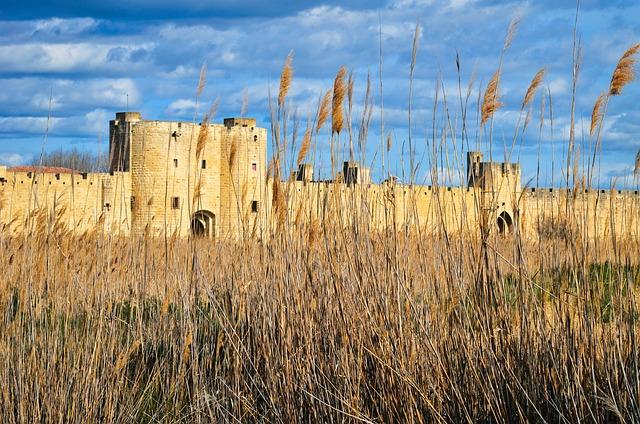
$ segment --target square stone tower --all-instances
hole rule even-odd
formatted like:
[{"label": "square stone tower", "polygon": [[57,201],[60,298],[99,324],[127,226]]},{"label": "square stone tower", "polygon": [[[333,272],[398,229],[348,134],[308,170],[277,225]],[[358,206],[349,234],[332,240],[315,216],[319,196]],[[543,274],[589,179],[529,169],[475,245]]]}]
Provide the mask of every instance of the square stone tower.
[{"label": "square stone tower", "polygon": [[109,129],[109,166],[110,172],[129,171],[130,166],[131,132],[133,124],[141,121],[141,116],[140,112],[117,112],[115,120],[110,120]]},{"label": "square stone tower", "polygon": [[138,112],[116,113],[116,119],[110,122],[110,172],[130,172],[131,190],[130,209],[132,233],[137,234],[162,234],[242,237],[248,232],[255,232],[261,221],[266,181],[266,129],[257,127],[254,118],[229,118],[224,120],[224,125],[143,120]]},{"label": "square stone tower", "polygon": [[501,232],[509,231],[517,223],[518,207],[517,202],[521,192],[521,172],[520,165],[516,163],[501,162],[484,162],[482,152],[467,152],[467,183],[469,188],[475,188],[480,196],[480,206],[485,217],[491,221],[495,220]]}]

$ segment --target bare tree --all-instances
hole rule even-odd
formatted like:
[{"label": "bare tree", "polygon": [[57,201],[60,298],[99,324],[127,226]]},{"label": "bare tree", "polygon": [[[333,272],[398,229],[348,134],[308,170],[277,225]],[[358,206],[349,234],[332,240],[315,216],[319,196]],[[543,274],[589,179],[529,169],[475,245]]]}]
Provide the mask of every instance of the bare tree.
[{"label": "bare tree", "polygon": [[101,156],[89,151],[81,150],[74,148],[68,150],[61,148],[54,151],[44,153],[42,158],[36,155],[28,165],[39,166],[63,167],[72,169],[81,172],[106,172],[108,169],[108,158]]}]

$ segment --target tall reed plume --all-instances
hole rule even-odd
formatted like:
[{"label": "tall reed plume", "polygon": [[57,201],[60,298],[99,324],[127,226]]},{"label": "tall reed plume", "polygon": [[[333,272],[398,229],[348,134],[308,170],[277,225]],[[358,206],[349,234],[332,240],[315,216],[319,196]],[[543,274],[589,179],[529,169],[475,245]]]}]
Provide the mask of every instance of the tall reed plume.
[{"label": "tall reed plume", "polygon": [[590,130],[590,136],[594,135],[597,128],[601,121],[603,116],[602,107],[607,97],[607,93],[602,92],[598,97],[594,105],[591,117]]},{"label": "tall reed plume", "polygon": [[200,97],[206,85],[206,80],[207,66],[205,62],[200,69],[199,78],[196,91],[196,97]]},{"label": "tall reed plume", "polygon": [[316,135],[326,122],[329,116],[331,104],[332,96],[332,90],[328,90],[322,98],[318,109],[318,113],[316,125]]},{"label": "tall reed plume", "polygon": [[529,86],[526,92],[522,105],[522,109],[526,108],[532,101],[539,87],[543,81],[546,73],[546,70],[543,68],[536,73]]},{"label": "tall reed plume", "polygon": [[509,49],[514,39],[521,21],[520,17],[516,15],[511,21],[505,37],[503,47],[503,52]]},{"label": "tall reed plume", "polygon": [[285,100],[291,84],[293,76],[292,60],[293,56],[293,52],[290,52],[285,61],[280,77],[280,82],[278,98],[278,105],[281,109],[284,106]]},{"label": "tall reed plume", "polygon": [[209,133],[210,123],[215,116],[219,103],[219,98],[213,102],[209,111],[203,115],[202,121],[200,127],[196,144],[196,158],[200,158],[205,147],[208,139]]},{"label": "tall reed plume", "polygon": [[230,172],[233,172],[236,162],[237,156],[238,142],[238,138],[235,134],[232,138],[229,153],[228,160],[228,164]]},{"label": "tall reed plume", "polygon": [[340,133],[343,127],[344,117],[344,105],[343,105],[347,89],[345,81],[347,70],[344,66],[341,66],[336,76],[334,81],[332,105],[332,133]]},{"label": "tall reed plume", "polygon": [[311,126],[307,125],[302,141],[301,145],[296,162],[298,167],[303,163],[307,155],[310,148],[311,140],[312,130]]},{"label": "tall reed plume", "polygon": [[242,103],[241,105],[240,116],[243,117],[246,115],[248,109],[249,99],[249,94],[247,89],[246,88],[243,92]]},{"label": "tall reed plume", "polygon": [[481,125],[483,125],[493,116],[495,112],[503,106],[499,99],[499,88],[500,70],[497,70],[493,75],[488,84],[485,92],[481,108]]},{"label": "tall reed plume", "polygon": [[640,43],[634,45],[626,51],[620,59],[614,71],[612,76],[609,90],[609,94],[614,95],[619,95],[627,84],[631,83],[635,78],[635,72],[636,56],[640,49]]}]

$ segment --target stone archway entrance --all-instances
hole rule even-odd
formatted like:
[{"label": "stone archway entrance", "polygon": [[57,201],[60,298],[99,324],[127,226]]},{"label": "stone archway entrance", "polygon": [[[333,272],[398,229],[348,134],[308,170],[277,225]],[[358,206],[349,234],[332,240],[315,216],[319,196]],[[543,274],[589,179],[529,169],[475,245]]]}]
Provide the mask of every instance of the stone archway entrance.
[{"label": "stone archway entrance", "polygon": [[191,220],[191,231],[192,235],[200,237],[215,237],[215,216],[212,212],[205,210],[201,210],[194,213]]},{"label": "stone archway entrance", "polygon": [[509,213],[504,211],[497,217],[497,222],[498,230],[500,234],[506,234],[512,232],[513,224],[513,220]]}]

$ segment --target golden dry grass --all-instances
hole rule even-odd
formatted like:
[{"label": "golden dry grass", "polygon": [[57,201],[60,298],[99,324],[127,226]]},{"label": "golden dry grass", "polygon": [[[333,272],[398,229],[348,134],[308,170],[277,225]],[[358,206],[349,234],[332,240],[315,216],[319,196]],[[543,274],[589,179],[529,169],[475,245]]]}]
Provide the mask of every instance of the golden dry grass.
[{"label": "golden dry grass", "polygon": [[635,417],[637,300],[640,272],[636,260],[637,242],[624,243],[615,256],[607,243],[610,263],[580,267],[560,239],[525,245],[521,262],[511,241],[495,247],[495,280],[478,281],[477,241],[398,235],[342,231],[317,221],[307,229],[263,243],[172,239],[166,249],[161,241],[48,234],[24,240],[3,238],[0,260],[4,278],[0,287],[3,323],[0,329],[0,379],[5,382],[0,400],[3,422],[62,421],[66,422],[301,421],[433,421],[437,422],[530,420],[581,419],[600,421]]}]

